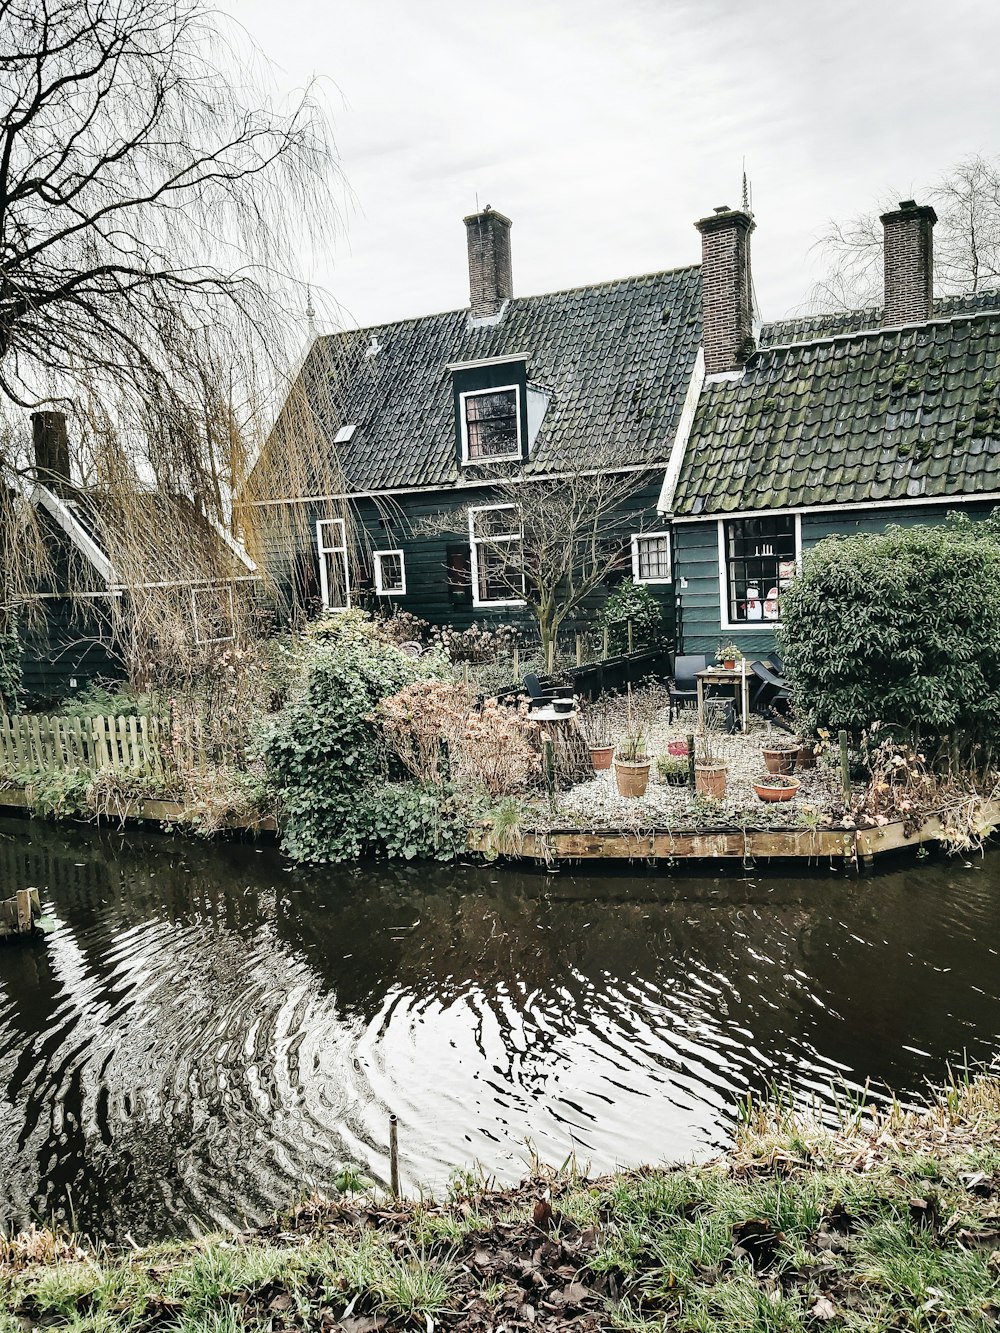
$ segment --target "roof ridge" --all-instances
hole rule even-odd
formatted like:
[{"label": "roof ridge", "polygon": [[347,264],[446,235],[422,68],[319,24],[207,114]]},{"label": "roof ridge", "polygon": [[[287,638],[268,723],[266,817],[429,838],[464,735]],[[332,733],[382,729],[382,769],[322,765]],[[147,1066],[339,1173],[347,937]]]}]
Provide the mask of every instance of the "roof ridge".
[{"label": "roof ridge", "polygon": [[995,317],[1000,313],[1000,300],[997,307],[965,310],[953,315],[944,315],[919,322],[854,329],[845,332],[800,339],[791,342],[770,344],[757,348],[753,355],[759,358],[774,351],[786,351],[801,347],[806,347],[905,332],[911,330]]},{"label": "roof ridge", "polygon": [[[510,305],[578,292],[587,291],[692,271],[701,270],[700,262],[614,278],[514,297],[510,299]],[[414,325],[426,320],[439,319],[452,315],[467,315],[470,307],[464,306],[386,321],[379,323],[339,330],[319,335],[315,341],[322,341],[395,328],[405,325]]]}]

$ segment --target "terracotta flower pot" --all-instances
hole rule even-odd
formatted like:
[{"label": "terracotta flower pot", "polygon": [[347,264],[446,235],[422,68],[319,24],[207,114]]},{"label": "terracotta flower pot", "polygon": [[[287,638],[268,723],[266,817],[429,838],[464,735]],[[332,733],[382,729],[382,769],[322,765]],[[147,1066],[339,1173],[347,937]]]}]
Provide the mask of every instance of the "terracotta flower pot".
[{"label": "terracotta flower pot", "polygon": [[793,773],[798,753],[798,747],[769,748],[762,748],[762,755],[768,773],[775,775],[787,775]]},{"label": "terracotta flower pot", "polygon": [[731,660],[724,660],[723,665],[724,669],[729,670],[734,670],[736,666],[735,658]]},{"label": "terracotta flower pot", "polygon": [[814,769],[817,764],[817,757],[814,749],[812,743],[808,743],[799,747],[797,754],[796,767],[799,770]]},{"label": "terracotta flower pot", "polygon": [[648,785],[651,763],[649,759],[632,762],[616,759],[614,763],[616,780],[619,794],[623,797],[630,798],[639,798],[645,795]]},{"label": "terracotta flower pot", "polygon": [[697,793],[718,800],[724,799],[726,794],[727,780],[727,771],[726,766],[696,765],[695,772],[695,788]]},{"label": "terracotta flower pot", "polygon": [[754,790],[760,800],[766,802],[782,802],[792,800],[799,791],[800,783],[793,779],[789,781],[789,785],[774,786],[769,783],[767,777],[763,777],[754,783]]},{"label": "terracotta flower pot", "polygon": [[614,749],[613,745],[606,746],[590,746],[590,756],[593,767],[595,771],[607,771],[611,766]]}]

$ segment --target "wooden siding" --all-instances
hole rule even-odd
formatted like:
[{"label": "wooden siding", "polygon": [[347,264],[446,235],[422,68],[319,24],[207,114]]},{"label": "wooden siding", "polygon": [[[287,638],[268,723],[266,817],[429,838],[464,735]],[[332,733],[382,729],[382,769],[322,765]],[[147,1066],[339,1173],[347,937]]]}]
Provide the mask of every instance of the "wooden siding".
[{"label": "wooden siding", "polygon": [[[508,607],[475,607],[470,598],[461,601],[450,594],[447,576],[447,547],[458,543],[468,548],[467,507],[492,502],[488,489],[471,489],[405,494],[353,501],[350,507],[353,528],[352,603],[390,614],[396,609],[408,611],[435,624],[449,624],[461,629],[475,623],[532,623],[530,612]],[[316,570],[315,522],[322,518],[339,516],[344,510],[332,501],[329,505],[310,503],[299,507],[295,535],[290,534],[291,525],[274,522],[266,543],[266,558],[279,587],[289,588],[294,558],[309,559]],[[371,551],[396,548],[404,552],[407,593],[402,596],[375,596]],[[624,511],[633,516],[629,531],[663,530],[656,508],[662,478],[659,470],[643,482]],[[672,584],[648,585],[663,609],[666,640],[673,642],[674,589]],[[421,524],[442,514],[454,514],[454,531],[430,536],[418,535]],[[606,592],[595,595],[580,612],[577,624],[567,625],[568,634],[591,623],[606,598]],[[631,563],[626,563],[623,573],[631,573]]]},{"label": "wooden siding", "polygon": [[[674,573],[678,607],[678,653],[706,653],[712,660],[721,641],[732,640],[747,656],[759,658],[775,647],[775,633],[764,630],[731,630],[722,628],[720,598],[718,528],[715,520],[689,524],[679,520],[674,523],[675,566]],[[974,519],[985,518],[994,508],[993,504],[973,505],[964,504],[952,507],[941,505],[922,507],[852,509],[841,512],[806,513],[800,518],[803,555],[825,537],[883,532],[890,523],[905,526],[939,523],[950,513],[958,511]]]},{"label": "wooden siding", "polygon": [[110,632],[97,613],[88,610],[85,604],[66,598],[43,599],[29,616],[23,618],[21,629],[22,648],[21,665],[25,700],[33,706],[49,704],[83,688],[93,679],[120,680],[124,675],[123,666],[110,641]]}]

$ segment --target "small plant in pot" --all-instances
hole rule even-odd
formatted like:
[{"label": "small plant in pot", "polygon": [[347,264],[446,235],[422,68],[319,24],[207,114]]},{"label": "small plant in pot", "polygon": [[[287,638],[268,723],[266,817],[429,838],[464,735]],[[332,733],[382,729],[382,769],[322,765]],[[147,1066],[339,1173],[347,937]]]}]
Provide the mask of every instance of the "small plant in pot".
[{"label": "small plant in pot", "polygon": [[656,762],[656,769],[658,780],[669,786],[686,786],[688,782],[689,771],[687,757],[683,758],[670,754],[659,757]]},{"label": "small plant in pot", "polygon": [[697,793],[716,800],[723,800],[726,794],[728,766],[725,761],[719,744],[721,723],[721,715],[713,713],[706,716],[706,728],[695,763],[695,788]]},{"label": "small plant in pot", "polygon": [[743,654],[739,648],[731,642],[720,644],[717,650],[716,658],[726,670],[733,670],[743,658]]},{"label": "small plant in pot", "polygon": [[580,723],[589,748],[591,762],[595,772],[606,771],[611,768],[614,751],[614,744],[612,738],[612,711],[604,697],[596,701],[588,704],[581,712]]},{"label": "small plant in pot", "polygon": [[769,773],[762,776],[754,782],[754,790],[760,800],[769,803],[788,801],[794,798],[800,787],[799,781],[795,778],[780,774],[774,775]]},{"label": "small plant in pot", "polygon": [[651,760],[646,751],[646,740],[644,732],[629,730],[619,743],[616,749],[614,763],[617,787],[620,795],[629,798],[639,798],[646,794],[651,764]]}]

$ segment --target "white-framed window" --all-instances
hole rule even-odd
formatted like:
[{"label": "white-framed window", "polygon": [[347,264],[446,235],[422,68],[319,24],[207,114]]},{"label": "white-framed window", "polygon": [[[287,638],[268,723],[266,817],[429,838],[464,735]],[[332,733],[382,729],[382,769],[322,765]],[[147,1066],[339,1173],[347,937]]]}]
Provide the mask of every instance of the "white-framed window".
[{"label": "white-framed window", "polygon": [[191,588],[193,629],[195,645],[206,645],[233,641],[235,637],[235,612],[233,587],[204,586]]},{"label": "white-framed window", "polygon": [[519,385],[513,385],[466,392],[459,394],[462,441],[462,463],[493,462],[522,459],[521,422],[521,391]]},{"label": "white-framed window", "polygon": [[664,531],[632,534],[631,540],[633,580],[638,583],[665,584],[672,582],[670,534]]},{"label": "white-framed window", "polygon": [[781,621],[781,596],[799,570],[801,563],[801,517],[797,514],[784,513],[751,518],[722,519],[718,523],[721,625],[723,629],[767,630],[772,628]]},{"label": "white-framed window", "polygon": [[521,560],[522,533],[513,503],[469,509],[469,527],[473,600],[473,606],[521,606],[524,600],[524,578]]},{"label": "white-framed window", "polygon": [[345,610],[350,608],[350,582],[345,520],[341,518],[319,519],[316,524],[316,536],[322,603],[325,610]]},{"label": "white-framed window", "polygon": [[406,594],[405,556],[401,549],[373,551],[373,559],[376,594],[382,596],[400,596]]}]

